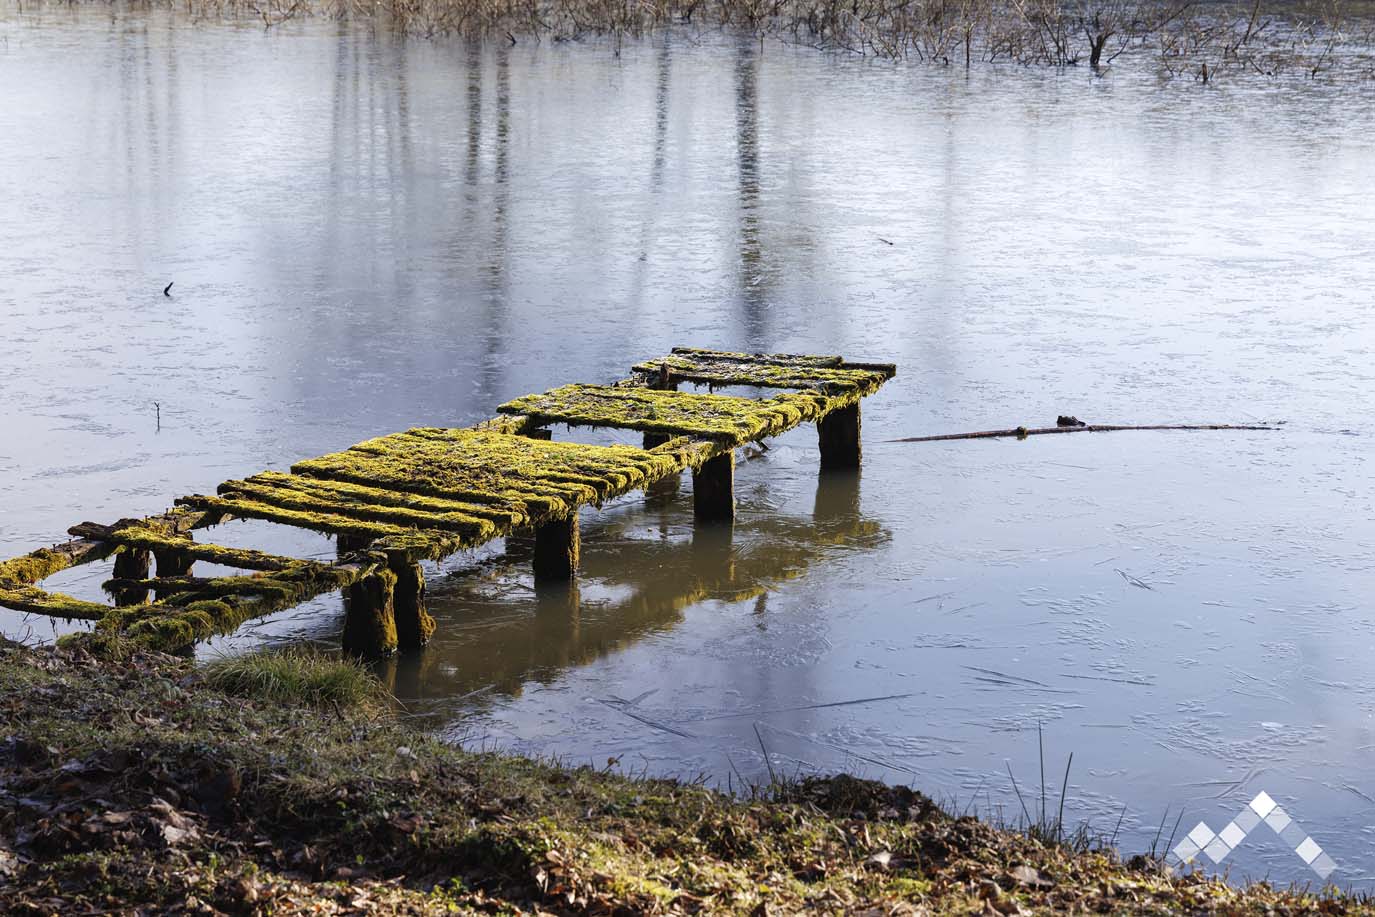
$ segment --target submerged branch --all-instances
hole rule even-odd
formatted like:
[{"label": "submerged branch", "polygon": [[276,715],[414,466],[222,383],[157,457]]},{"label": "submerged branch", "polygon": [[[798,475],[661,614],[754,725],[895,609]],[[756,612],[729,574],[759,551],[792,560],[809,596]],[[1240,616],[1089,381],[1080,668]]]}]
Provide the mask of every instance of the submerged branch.
[{"label": "submerged branch", "polygon": [[1223,430],[1276,430],[1276,425],[1198,424],[1166,425],[1122,425],[1092,424],[1034,428],[1021,427],[989,431],[900,438],[884,441],[890,443],[908,443],[997,438],[1014,438],[1023,439],[1029,436],[1038,435],[1089,432],[1141,431],[1171,430],[1176,431]]}]

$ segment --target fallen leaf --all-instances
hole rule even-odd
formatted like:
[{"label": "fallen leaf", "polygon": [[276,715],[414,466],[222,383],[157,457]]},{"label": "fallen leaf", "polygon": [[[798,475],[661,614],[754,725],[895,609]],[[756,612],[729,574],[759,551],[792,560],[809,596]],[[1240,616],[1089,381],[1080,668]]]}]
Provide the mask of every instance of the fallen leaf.
[{"label": "fallen leaf", "polygon": [[1046,877],[1038,870],[1032,867],[1024,865],[1018,865],[1011,870],[1011,877],[1020,885],[1040,888],[1051,887],[1055,883]]},{"label": "fallen leaf", "polygon": [[176,827],[169,824],[162,827],[162,835],[164,839],[169,846],[175,846],[197,839],[198,834],[194,827],[185,829]]}]

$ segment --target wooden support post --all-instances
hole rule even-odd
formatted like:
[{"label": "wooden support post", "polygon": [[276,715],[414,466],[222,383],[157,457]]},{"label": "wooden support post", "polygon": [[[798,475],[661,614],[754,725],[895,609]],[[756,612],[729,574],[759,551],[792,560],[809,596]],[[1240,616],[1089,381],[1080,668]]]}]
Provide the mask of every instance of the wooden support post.
[{"label": "wooden support post", "polygon": [[567,518],[536,526],[533,565],[536,582],[566,582],[576,577],[580,560],[580,531],[577,512],[573,511]]},{"label": "wooden support post", "polygon": [[190,576],[195,559],[188,552],[178,549],[168,549],[153,552],[156,563],[156,577],[161,578]]},{"label": "wooden support post", "polygon": [[364,536],[340,533],[336,537],[336,547],[337,555],[341,557],[366,548],[371,544],[373,539]]},{"label": "wooden support post", "polygon": [[[646,489],[646,496],[655,502],[670,500],[679,492],[681,481],[681,473],[675,473],[659,479],[651,483]],[[643,446],[646,450],[654,448],[667,442],[674,437],[668,434],[648,433],[643,433]]]},{"label": "wooden support post", "polygon": [[859,403],[833,411],[819,419],[817,426],[822,469],[858,469],[861,464],[861,420]]},{"label": "wooden support post", "polygon": [[[678,391],[678,383],[669,378],[666,363],[661,370],[660,378],[647,387],[655,390],[672,391]],[[645,432],[643,436],[643,448],[647,450],[662,445],[674,437],[670,434],[651,432]]]},{"label": "wooden support post", "polygon": [[735,462],[734,451],[730,450],[706,462],[693,473],[694,499],[694,515],[698,522],[730,522],[734,520],[735,509],[734,486],[734,472]]},{"label": "wooden support post", "polygon": [[397,578],[393,592],[393,604],[398,646],[402,650],[413,650],[422,648],[428,643],[436,627],[435,621],[427,612],[425,605],[425,578],[420,564],[412,562],[393,561],[390,568]]},{"label": "wooden support post", "polygon": [[357,581],[345,591],[345,618],[343,634],[343,647],[346,653],[367,658],[387,656],[396,651],[398,643],[394,606],[394,588],[397,576],[389,570],[382,570]]},{"label": "wooden support post", "polygon": [[[143,580],[149,578],[150,564],[150,552],[145,549],[126,547],[115,555],[113,578],[118,579]],[[113,594],[115,605],[121,607],[142,604],[148,600],[148,588],[120,589]]]}]

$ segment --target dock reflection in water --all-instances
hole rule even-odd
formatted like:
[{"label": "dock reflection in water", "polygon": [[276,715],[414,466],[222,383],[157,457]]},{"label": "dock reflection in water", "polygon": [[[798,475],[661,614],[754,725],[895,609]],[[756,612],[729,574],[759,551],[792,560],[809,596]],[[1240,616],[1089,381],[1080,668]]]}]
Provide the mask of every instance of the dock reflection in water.
[{"label": "dock reflection in water", "polygon": [[734,526],[693,526],[691,501],[682,497],[623,501],[596,520],[584,517],[582,568],[577,582],[568,586],[534,586],[526,572],[532,539],[509,538],[504,552],[453,576],[434,577],[428,587],[429,610],[438,623],[437,635],[423,653],[392,658],[377,664],[377,672],[408,710],[436,726],[464,710],[481,707],[502,696],[517,697],[530,682],[551,685],[567,668],[585,665],[679,624],[688,608],[705,601],[736,602],[753,601],[760,628],[767,627],[768,590],[782,582],[806,575],[824,575],[828,560],[850,550],[876,546],[888,542],[888,529],[860,512],[860,475],[856,472],[830,472],[819,474],[811,516],[744,509]]}]

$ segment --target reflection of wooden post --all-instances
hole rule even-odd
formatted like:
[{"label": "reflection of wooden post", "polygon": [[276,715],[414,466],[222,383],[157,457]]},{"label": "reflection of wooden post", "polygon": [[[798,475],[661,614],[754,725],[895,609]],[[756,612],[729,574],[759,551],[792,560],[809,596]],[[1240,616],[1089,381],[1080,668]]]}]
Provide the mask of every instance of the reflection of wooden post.
[{"label": "reflection of wooden post", "polygon": [[[113,574],[114,579],[143,580],[149,578],[150,564],[150,552],[145,549],[125,547],[115,555]],[[143,588],[117,590],[114,594],[115,606],[131,606],[145,603],[148,598],[148,590]]]},{"label": "reflection of wooden post", "polygon": [[580,531],[577,511],[573,510],[565,519],[549,522],[536,527],[533,566],[536,581],[565,582],[575,577],[579,566],[580,556]]},{"label": "reflection of wooden post", "polygon": [[425,609],[425,578],[420,564],[402,560],[393,563],[391,569],[397,578],[393,591],[393,604],[398,646],[401,650],[419,649],[427,644],[435,629],[435,622]]},{"label": "reflection of wooden post", "polygon": [[394,588],[397,576],[389,570],[383,570],[362,578],[345,590],[345,614],[343,645],[345,652],[364,657],[386,656],[396,651],[398,643],[394,606]]},{"label": "reflection of wooden post", "polygon": [[856,404],[833,411],[819,419],[817,426],[822,469],[850,469],[859,468],[861,463],[861,430],[860,407]]},{"label": "reflection of wooden post", "polygon": [[734,450],[730,450],[709,460],[693,472],[694,500],[694,516],[700,522],[733,521],[735,511],[734,486]]}]

